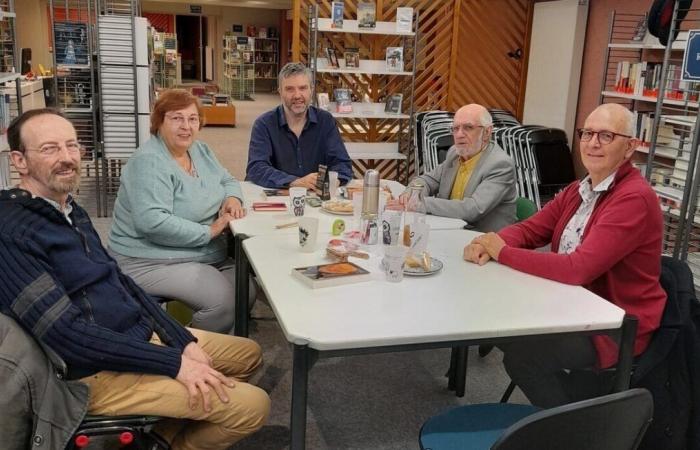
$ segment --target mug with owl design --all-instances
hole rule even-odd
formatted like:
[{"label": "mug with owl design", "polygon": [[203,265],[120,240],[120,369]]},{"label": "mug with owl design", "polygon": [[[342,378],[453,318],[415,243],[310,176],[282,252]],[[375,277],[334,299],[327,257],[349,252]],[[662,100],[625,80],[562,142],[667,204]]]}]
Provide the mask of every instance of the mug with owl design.
[{"label": "mug with owl design", "polygon": [[290,212],[295,216],[300,217],[304,215],[305,200],[307,189],[302,187],[293,187],[289,189],[290,203]]},{"label": "mug with owl design", "polygon": [[318,225],[319,223],[318,218],[312,217],[302,217],[298,220],[299,240],[299,244],[302,252],[309,253],[313,252],[315,249],[318,236]]}]

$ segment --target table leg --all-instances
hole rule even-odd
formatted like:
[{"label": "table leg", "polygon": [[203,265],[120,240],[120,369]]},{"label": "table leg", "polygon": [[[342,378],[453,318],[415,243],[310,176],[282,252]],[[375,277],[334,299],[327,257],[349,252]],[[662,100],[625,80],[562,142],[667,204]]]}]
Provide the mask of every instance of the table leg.
[{"label": "table leg", "polygon": [[638,320],[635,316],[629,315],[625,315],[622,326],[619,349],[618,363],[616,369],[613,392],[620,392],[629,389],[630,385],[631,372],[633,360],[634,344],[638,324]]},{"label": "table leg", "polygon": [[456,348],[457,355],[455,361],[454,373],[455,393],[457,397],[464,397],[465,393],[466,379],[467,368],[468,352],[469,346],[462,346]]},{"label": "table leg", "polygon": [[290,429],[291,435],[291,445],[290,450],[305,450],[305,439],[307,412],[308,384],[308,376],[310,361],[309,348],[305,345],[295,345],[293,347],[293,369],[292,392],[291,417]]},{"label": "table leg", "polygon": [[247,236],[237,233],[234,237],[234,255],[236,267],[235,272],[235,314],[234,335],[242,337],[248,337],[248,307],[249,285],[249,262],[243,248],[243,241]]}]

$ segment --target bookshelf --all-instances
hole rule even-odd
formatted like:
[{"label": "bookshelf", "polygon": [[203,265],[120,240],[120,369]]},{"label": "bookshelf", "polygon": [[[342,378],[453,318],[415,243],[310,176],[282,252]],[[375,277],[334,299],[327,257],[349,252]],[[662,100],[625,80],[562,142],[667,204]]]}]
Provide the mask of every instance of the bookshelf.
[{"label": "bookshelf", "polygon": [[153,61],[154,71],[154,80],[157,88],[168,89],[177,86],[178,70],[177,35],[174,33],[154,32],[153,35],[153,51],[154,57]]},{"label": "bookshelf", "polygon": [[[375,21],[374,27],[360,27],[357,20],[344,18],[355,13],[345,9],[341,28],[333,27],[333,19],[319,16],[319,5],[311,5],[309,9],[309,66],[312,70],[315,93],[328,93],[329,101],[327,109],[336,119],[357,176],[362,176],[364,170],[374,168],[379,169],[383,177],[393,177],[394,169],[397,179],[407,182],[412,158],[413,99],[417,64],[417,35],[414,30],[418,29],[418,14],[412,11],[410,29],[399,32],[395,21]],[[351,98],[341,102],[349,112],[341,112],[334,95],[336,89],[348,89]],[[397,111],[386,112],[387,99],[400,94],[401,98]],[[400,65],[392,67],[390,56],[385,59],[376,59],[388,53],[387,49],[397,52]],[[349,67],[344,56],[355,55],[350,61],[357,61]],[[354,8],[346,3],[344,9]],[[313,102],[318,106],[318,95]],[[332,63],[337,59],[337,65]]]},{"label": "bookshelf", "polygon": [[280,57],[279,52],[279,39],[275,37],[255,37],[254,58],[254,64],[256,84],[256,88],[259,92],[263,89],[274,92],[277,88],[277,77],[280,69],[279,64]]},{"label": "bookshelf", "polygon": [[[613,12],[611,16],[600,101],[622,103],[636,114],[636,136],[643,141],[633,158],[633,163],[640,168],[657,193],[664,216],[664,232],[663,253],[689,262],[694,273],[696,288],[700,286],[700,258],[693,255],[700,255],[700,218],[697,175],[693,169],[698,161],[698,109],[700,105],[700,83],[684,81],[681,75],[682,61],[688,37],[688,31],[677,30],[677,37],[667,48],[642,28],[647,17],[643,14]],[[700,28],[700,19],[690,17],[683,22],[686,29]]]},{"label": "bookshelf", "polygon": [[[0,86],[8,86],[8,84],[14,85],[15,91],[14,100],[12,95],[8,93],[3,93],[0,97],[0,190],[10,187],[13,183],[10,165],[9,152],[10,149],[8,144],[6,131],[12,119],[16,116],[18,112],[16,108],[17,100],[21,94],[18,90],[19,88],[17,81],[19,74],[15,73],[0,73]],[[15,104],[14,108],[10,105]],[[3,88],[3,91],[8,88]]]}]

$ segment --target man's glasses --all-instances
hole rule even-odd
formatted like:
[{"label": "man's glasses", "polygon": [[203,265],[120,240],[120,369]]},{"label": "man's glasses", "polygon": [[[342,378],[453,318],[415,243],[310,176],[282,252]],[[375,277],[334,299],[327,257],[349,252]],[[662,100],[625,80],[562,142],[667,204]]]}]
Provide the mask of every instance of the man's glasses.
[{"label": "man's glasses", "polygon": [[480,125],[463,124],[461,125],[454,125],[450,127],[450,129],[453,134],[456,133],[461,129],[464,134],[470,133],[476,129],[480,128],[484,128],[484,126]]},{"label": "man's glasses", "polygon": [[166,115],[165,117],[169,120],[174,123],[178,126],[182,126],[186,122],[192,127],[198,127],[200,120],[199,116],[190,116],[188,119],[181,115],[176,115],[170,116]]},{"label": "man's glasses", "polygon": [[31,148],[27,148],[26,150],[32,150],[38,152],[40,155],[50,157],[48,156],[53,156],[59,153],[63,147],[71,154],[78,154],[83,155],[85,152],[85,147],[76,141],[67,143],[63,146],[56,144],[45,144],[40,147],[35,149]]},{"label": "man's glasses", "polygon": [[601,131],[594,131],[589,129],[581,128],[577,130],[577,132],[579,137],[582,142],[586,142],[591,141],[597,133],[599,143],[602,145],[606,145],[611,143],[618,135],[625,138],[632,138],[632,136],[627,135],[613,132],[605,130]]}]

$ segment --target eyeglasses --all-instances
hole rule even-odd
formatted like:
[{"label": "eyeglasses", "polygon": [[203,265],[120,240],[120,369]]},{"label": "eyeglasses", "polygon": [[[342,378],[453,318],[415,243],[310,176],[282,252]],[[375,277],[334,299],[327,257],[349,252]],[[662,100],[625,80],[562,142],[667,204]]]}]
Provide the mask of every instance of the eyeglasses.
[{"label": "eyeglasses", "polygon": [[188,119],[181,115],[177,115],[171,116],[165,115],[166,118],[174,123],[178,126],[182,126],[186,122],[192,127],[197,127],[200,122],[199,116],[190,116]]},{"label": "eyeglasses", "polygon": [[484,126],[480,125],[463,124],[461,125],[454,125],[450,127],[450,129],[453,134],[458,132],[461,129],[463,133],[468,134],[466,133],[470,133],[473,131],[478,128],[484,128]]},{"label": "eyeglasses", "polygon": [[587,142],[593,139],[594,135],[598,135],[598,140],[601,145],[605,145],[609,144],[618,136],[626,138],[632,138],[632,136],[605,130],[599,131],[594,131],[589,129],[581,128],[577,130],[577,132],[579,137],[582,142]]},{"label": "eyeglasses", "polygon": [[40,155],[50,157],[48,156],[53,156],[60,152],[62,147],[66,149],[70,154],[78,154],[83,155],[85,152],[85,147],[76,141],[77,142],[69,142],[62,146],[59,144],[50,143],[52,144],[46,144],[36,149],[32,148],[27,148],[24,150],[30,150],[38,152]]}]

